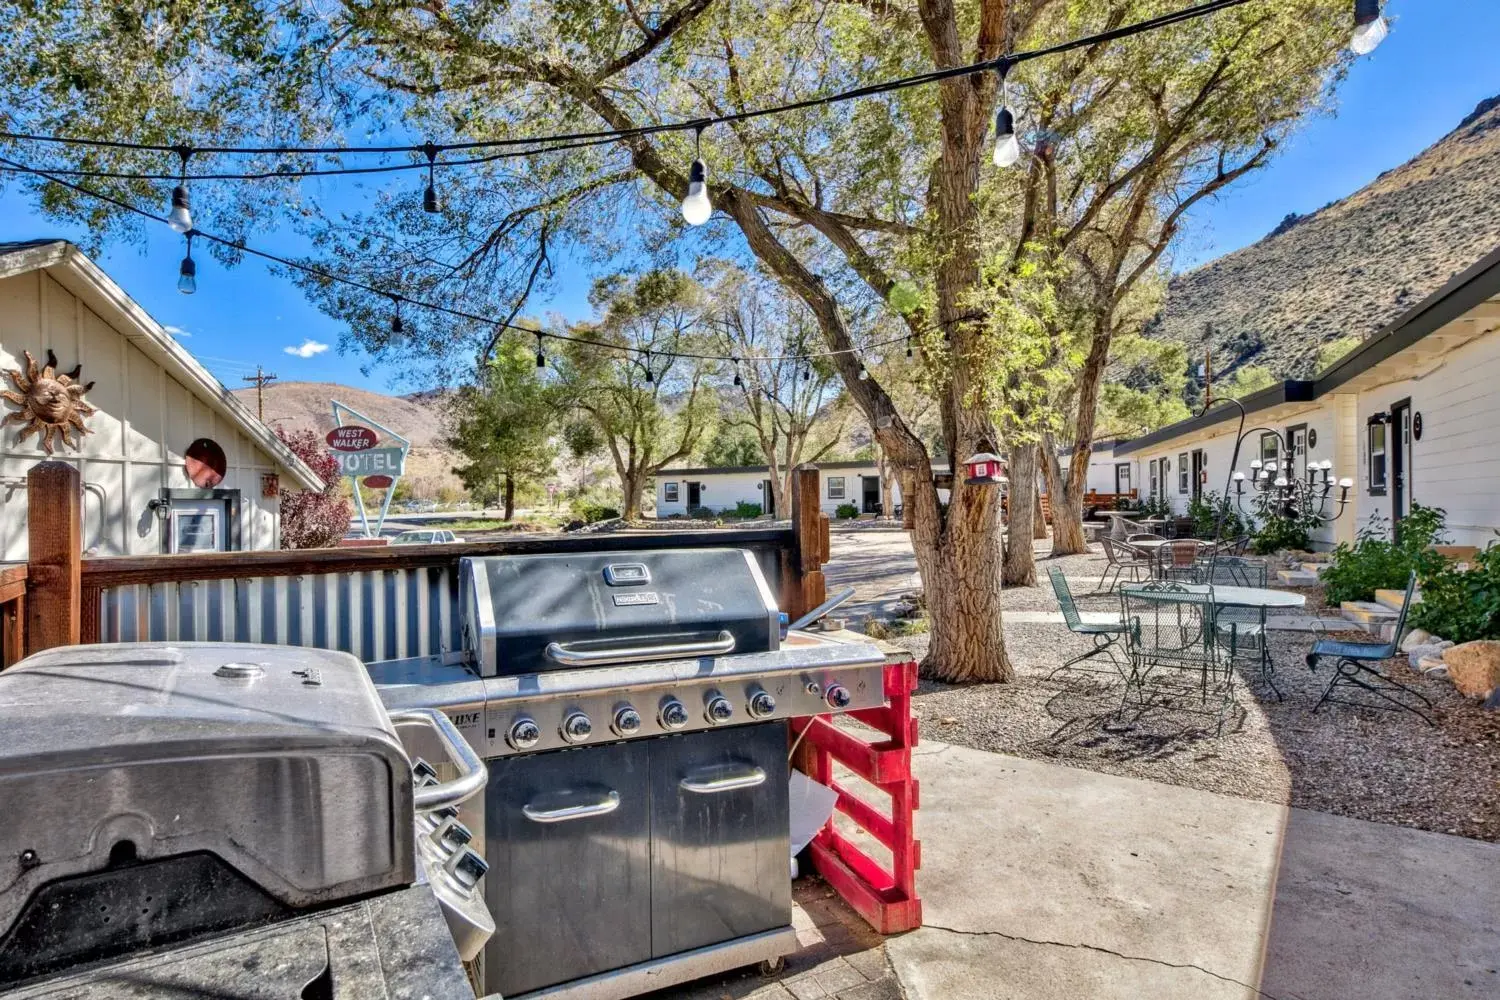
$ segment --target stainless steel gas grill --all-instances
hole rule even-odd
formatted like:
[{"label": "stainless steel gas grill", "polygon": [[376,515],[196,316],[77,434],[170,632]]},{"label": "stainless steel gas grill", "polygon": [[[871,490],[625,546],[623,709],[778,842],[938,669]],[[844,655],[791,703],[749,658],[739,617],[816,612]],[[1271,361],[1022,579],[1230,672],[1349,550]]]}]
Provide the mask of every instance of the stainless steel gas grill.
[{"label": "stainless steel gas grill", "polygon": [[0,943],[0,990],[26,997],[241,995],[334,998],[471,995],[459,952],[477,953],[493,927],[477,892],[486,864],[455,830],[451,815],[487,782],[484,765],[440,712],[387,713],[362,665],[349,654],[309,649],[216,643],[68,646],[32,656],[0,675]]},{"label": "stainless steel gas grill", "polygon": [[514,1000],[617,1000],[727,969],[779,958],[797,948],[791,925],[787,718],[882,705],[884,656],[871,645],[833,642],[808,633],[780,634],[779,613],[757,561],[735,549],[468,558],[461,567],[463,655],[449,663],[431,659],[370,664],[388,708],[440,707],[487,760],[490,776],[482,810],[477,800],[460,809],[458,820],[483,846],[491,866],[484,888],[497,929],[481,957],[483,990]]}]

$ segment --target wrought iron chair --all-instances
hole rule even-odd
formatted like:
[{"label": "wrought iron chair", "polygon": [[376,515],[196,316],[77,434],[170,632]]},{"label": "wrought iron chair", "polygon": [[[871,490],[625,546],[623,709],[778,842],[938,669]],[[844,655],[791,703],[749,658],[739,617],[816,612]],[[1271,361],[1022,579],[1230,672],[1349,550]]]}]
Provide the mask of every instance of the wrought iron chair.
[{"label": "wrought iron chair", "polygon": [[1114,652],[1115,643],[1124,632],[1124,623],[1119,621],[1097,624],[1083,622],[1068,583],[1060,567],[1049,567],[1049,574],[1055,595],[1069,631],[1076,634],[1092,636],[1095,647],[1067,661],[1050,673],[1048,679],[1060,672],[1071,668],[1082,661],[1101,654],[1108,656],[1117,672],[1124,674],[1124,669]]},{"label": "wrought iron chair", "polygon": [[1200,565],[1200,553],[1204,550],[1198,540],[1186,539],[1171,541],[1156,547],[1154,576],[1159,579],[1187,583],[1203,583],[1203,571]]},{"label": "wrought iron chair", "polygon": [[1217,734],[1222,734],[1224,719],[1234,707],[1234,672],[1223,658],[1215,632],[1215,608],[1212,587],[1189,589],[1173,581],[1159,581],[1121,589],[1126,648],[1130,658],[1126,697],[1127,702],[1133,690],[1139,698],[1142,712],[1152,703],[1145,687],[1154,669],[1163,668],[1198,674],[1197,697],[1205,712],[1215,717]]},{"label": "wrought iron chair", "polygon": [[[1100,541],[1106,557],[1107,566],[1098,591],[1102,593],[1112,590],[1120,581],[1122,571],[1129,570],[1131,582],[1140,582],[1142,570],[1149,573],[1150,564],[1143,554],[1126,544],[1102,535]],[[1104,585],[1106,580],[1110,581],[1109,586]]]},{"label": "wrought iron chair", "polygon": [[[1389,642],[1376,643],[1343,641],[1324,638],[1314,643],[1306,658],[1309,668],[1316,671],[1320,658],[1335,658],[1335,673],[1313,711],[1317,712],[1325,703],[1335,702],[1370,708],[1412,711],[1430,725],[1436,724],[1417,704],[1402,699],[1409,696],[1418,700],[1429,710],[1432,706],[1430,700],[1418,691],[1381,673],[1377,664],[1398,656],[1407,618],[1418,579],[1414,570],[1409,577],[1404,601]],[[1374,695],[1385,704],[1340,697],[1334,693],[1341,687],[1359,688]]]},{"label": "wrought iron chair", "polygon": [[1203,566],[1203,582],[1221,586],[1267,587],[1268,567],[1264,561],[1258,559],[1219,553],[1212,556]]}]

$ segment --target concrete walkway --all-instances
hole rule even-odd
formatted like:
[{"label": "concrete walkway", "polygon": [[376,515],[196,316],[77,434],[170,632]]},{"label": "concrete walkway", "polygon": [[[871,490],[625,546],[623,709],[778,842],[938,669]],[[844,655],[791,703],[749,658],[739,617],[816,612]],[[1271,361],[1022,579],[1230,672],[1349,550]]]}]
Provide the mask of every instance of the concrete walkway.
[{"label": "concrete walkway", "polygon": [[1500,845],[1350,819],[928,742],[915,751],[922,803],[918,818],[924,864],[919,876],[926,926],[887,942],[887,953],[910,1000],[1243,1000],[1265,996],[1278,1000],[1476,1000],[1500,995]]}]

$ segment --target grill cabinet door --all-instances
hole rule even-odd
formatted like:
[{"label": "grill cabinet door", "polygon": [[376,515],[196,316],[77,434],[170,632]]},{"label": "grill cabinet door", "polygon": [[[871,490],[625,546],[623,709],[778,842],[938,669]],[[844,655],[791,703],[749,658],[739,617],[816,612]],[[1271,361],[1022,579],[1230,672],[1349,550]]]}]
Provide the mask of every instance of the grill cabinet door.
[{"label": "grill cabinet door", "polygon": [[[644,961],[650,957],[648,762],[649,740],[489,760],[485,856],[491,866],[485,880],[487,901],[497,928],[485,951],[486,990],[509,996]],[[604,812],[614,793],[619,804]]]},{"label": "grill cabinet door", "polygon": [[653,957],[663,957],[694,948],[788,925],[791,920],[787,732],[785,723],[765,723],[650,740],[652,835],[651,880],[651,948]]}]

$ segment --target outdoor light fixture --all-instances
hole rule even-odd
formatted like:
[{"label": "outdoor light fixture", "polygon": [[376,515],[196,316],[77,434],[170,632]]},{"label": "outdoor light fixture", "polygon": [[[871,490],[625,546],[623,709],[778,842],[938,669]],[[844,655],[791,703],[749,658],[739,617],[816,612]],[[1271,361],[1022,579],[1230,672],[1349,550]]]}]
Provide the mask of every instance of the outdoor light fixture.
[{"label": "outdoor light fixture", "polygon": [[1008,61],[1002,60],[998,69],[1001,81],[1001,99],[995,122],[996,139],[993,154],[993,162],[996,167],[1007,168],[1015,165],[1020,160],[1021,150],[1014,128],[1014,116],[1008,107],[1006,76],[1010,67]]},{"label": "outdoor light fixture", "polygon": [[650,351],[643,351],[643,359],[645,367],[645,380],[648,384],[654,382],[654,376],[651,364],[651,355]]},{"label": "outdoor light fixture", "polygon": [[[1342,514],[1348,501],[1348,492],[1354,483],[1348,477],[1335,481],[1332,474],[1333,464],[1330,460],[1310,461],[1303,477],[1295,476],[1289,464],[1283,469],[1275,460],[1263,462],[1258,457],[1250,462],[1250,476],[1236,469],[1231,472],[1229,485],[1237,507],[1244,513],[1246,500],[1263,515],[1277,515],[1290,518],[1324,521],[1332,521]],[[1285,446],[1290,454],[1289,444],[1277,432],[1252,429],[1276,435],[1279,446]],[[1234,453],[1246,435],[1242,432]],[[1333,495],[1335,488],[1339,491],[1337,497]]]},{"label": "outdoor light fixture", "polygon": [[194,232],[190,230],[187,234],[187,244],[186,255],[180,264],[177,288],[180,293],[187,294],[193,294],[196,290],[196,265],[191,256],[191,245]]},{"label": "outdoor light fixture", "polygon": [[913,357],[913,349],[910,335],[908,335],[906,339],[905,355],[909,359]]},{"label": "outdoor light fixture", "polygon": [[804,358],[803,377],[803,381],[805,382],[810,380],[810,363]]},{"label": "outdoor light fixture", "polygon": [[869,379],[869,373],[865,366],[861,363],[860,369],[858,375],[859,380],[866,381]]},{"label": "outdoor light fixture", "polygon": [[428,174],[426,187],[423,196],[423,212],[436,214],[442,210],[435,188],[435,181],[434,174],[435,160],[438,150],[436,146],[429,142],[422,148],[428,159]]},{"label": "outdoor light fixture", "polygon": [[391,321],[390,330],[393,335],[402,335],[404,326],[400,313],[401,303],[402,300],[400,296],[391,296],[394,306],[394,314]]},{"label": "outdoor light fixture", "polygon": [[542,341],[542,336],[538,333],[536,336],[536,355],[535,359],[537,368],[542,369],[546,367],[546,359],[543,348]]},{"label": "outdoor light fixture", "polygon": [[734,376],[733,383],[734,387],[743,387],[743,382],[739,368],[739,360],[736,356],[732,361],[734,368]]},{"label": "outdoor light fixture", "polygon": [[166,221],[169,227],[179,233],[185,234],[193,229],[188,190],[186,184],[186,175],[187,163],[192,150],[185,146],[174,147],[181,160],[180,179],[178,185],[174,186],[171,195],[171,207]]},{"label": "outdoor light fixture", "polygon": [[1357,55],[1366,55],[1373,51],[1387,36],[1389,32],[1388,23],[1381,13],[1381,0],[1354,0],[1354,17],[1355,27],[1350,43],[1350,49]]},{"label": "outdoor light fixture", "polygon": [[690,225],[696,226],[707,223],[713,211],[706,184],[706,167],[701,157],[701,138],[703,126],[696,128],[695,139],[695,158],[691,166],[687,193],[681,204],[682,217]]}]

